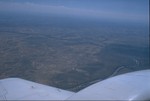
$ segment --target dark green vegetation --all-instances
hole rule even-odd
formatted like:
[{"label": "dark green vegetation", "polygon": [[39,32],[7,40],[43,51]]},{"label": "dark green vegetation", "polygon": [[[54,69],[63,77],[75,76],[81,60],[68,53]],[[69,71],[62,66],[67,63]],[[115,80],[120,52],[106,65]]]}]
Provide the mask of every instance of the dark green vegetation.
[{"label": "dark green vegetation", "polygon": [[[150,68],[149,59],[148,31],[147,27],[141,25],[114,23],[108,23],[91,21],[87,21],[79,19],[74,20],[68,19],[63,18],[63,20],[56,18],[26,18],[22,18],[18,19],[14,17],[7,18],[3,17],[3,20],[1,17],[0,32],[0,79],[11,77],[16,77],[25,79],[52,86],[59,87],[65,89],[71,89],[78,86],[82,84],[87,84],[93,81],[98,80],[102,80],[112,76],[124,73],[133,71],[146,69]],[[74,92],[82,88],[81,87],[74,89]],[[114,75],[113,73],[118,69],[118,70]]]}]

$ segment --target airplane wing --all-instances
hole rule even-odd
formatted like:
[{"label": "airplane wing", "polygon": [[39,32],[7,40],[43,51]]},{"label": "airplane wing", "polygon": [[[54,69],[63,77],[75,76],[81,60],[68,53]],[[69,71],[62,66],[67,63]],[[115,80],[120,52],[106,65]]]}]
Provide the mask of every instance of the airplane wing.
[{"label": "airplane wing", "polygon": [[17,78],[10,78],[6,79],[0,80],[0,100],[5,100],[3,101],[8,100],[64,100],[71,96],[71,95],[75,93],[68,91],[67,91],[57,88],[44,85],[40,84],[25,80]]},{"label": "airplane wing", "polygon": [[128,73],[121,75],[113,77],[110,78],[92,85],[82,90],[71,97],[70,96],[69,100],[105,100],[122,101],[144,101],[142,100],[146,101],[150,101],[150,70],[142,70],[144,71],[140,71],[129,73]]},{"label": "airplane wing", "polygon": [[0,80],[0,100],[125,100],[129,101],[138,100],[150,100],[150,70],[141,70],[143,71],[131,72],[133,73],[128,73],[121,75],[113,77],[107,79],[92,85],[76,93],[64,90],[57,88],[44,85],[25,80],[17,78],[12,78],[4,79]]}]

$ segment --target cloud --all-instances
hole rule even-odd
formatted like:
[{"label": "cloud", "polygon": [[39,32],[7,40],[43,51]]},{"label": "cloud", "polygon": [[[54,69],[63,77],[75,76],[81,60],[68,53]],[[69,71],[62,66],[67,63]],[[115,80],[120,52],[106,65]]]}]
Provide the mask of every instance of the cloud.
[{"label": "cloud", "polygon": [[24,3],[10,2],[0,2],[0,11],[2,11],[7,12],[5,11],[14,12],[29,12],[34,13],[51,14],[67,15],[74,16],[87,17],[103,19],[103,18],[107,19],[130,20],[134,20],[138,21],[143,20],[147,20],[148,18],[147,16],[135,14],[129,13],[120,12],[108,10],[92,10],[88,9],[74,8],[62,6],[56,6],[43,4],[39,4],[28,2]]}]

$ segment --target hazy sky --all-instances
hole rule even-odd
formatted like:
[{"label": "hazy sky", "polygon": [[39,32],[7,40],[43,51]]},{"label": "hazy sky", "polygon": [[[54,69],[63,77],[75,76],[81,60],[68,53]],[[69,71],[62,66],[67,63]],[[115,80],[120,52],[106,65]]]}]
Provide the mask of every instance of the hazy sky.
[{"label": "hazy sky", "polygon": [[0,0],[0,12],[24,12],[48,14],[54,14],[74,16],[86,17],[97,18],[115,19],[122,20],[126,20],[139,21],[148,22],[149,10],[149,1],[147,0]]}]

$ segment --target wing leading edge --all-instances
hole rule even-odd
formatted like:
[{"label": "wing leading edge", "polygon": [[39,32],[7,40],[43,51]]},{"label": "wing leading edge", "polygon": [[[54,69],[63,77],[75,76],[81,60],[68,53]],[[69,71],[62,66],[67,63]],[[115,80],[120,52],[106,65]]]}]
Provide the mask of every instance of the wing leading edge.
[{"label": "wing leading edge", "polygon": [[128,73],[121,75],[113,77],[110,78],[92,85],[82,90],[71,97],[70,96],[69,100],[115,100],[113,101],[117,100],[122,101],[122,100],[129,101],[139,101],[143,100],[145,101],[150,100],[150,70],[141,70],[143,71],[131,72],[133,73]]},{"label": "wing leading edge", "polygon": [[0,80],[0,100],[64,100],[71,96],[71,95],[75,93],[68,91],[67,91],[57,88],[44,85],[40,84],[25,80],[17,78],[10,78],[6,79]]}]

